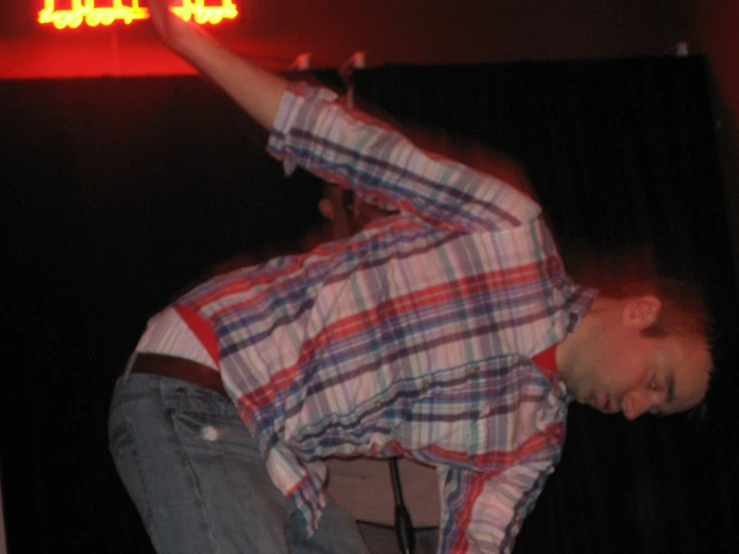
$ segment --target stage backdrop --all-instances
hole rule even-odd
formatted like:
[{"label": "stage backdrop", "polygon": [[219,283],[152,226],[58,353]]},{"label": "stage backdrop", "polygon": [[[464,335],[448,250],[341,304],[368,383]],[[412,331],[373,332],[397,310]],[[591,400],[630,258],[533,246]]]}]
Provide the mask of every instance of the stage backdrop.
[{"label": "stage backdrop", "polygon": [[[319,225],[315,207],[318,184],[300,175],[285,180],[279,165],[263,153],[264,136],[220,93],[195,77],[0,82],[0,127],[4,141],[0,156],[4,272],[2,332],[6,364],[0,383],[3,424],[1,450],[3,496],[9,552],[151,552],[139,519],[117,478],[106,447],[106,415],[111,389],[148,318],[183,290],[234,255],[258,256],[303,247],[302,239]],[[693,57],[432,67],[393,66],[357,71],[355,97],[404,127],[415,137],[484,166],[490,161],[479,152],[489,147],[519,162],[511,175],[526,175],[532,192],[545,205],[573,275],[609,291],[618,281],[605,275],[630,277],[660,273],[692,277],[707,288],[717,321],[718,372],[712,389],[708,420],[702,423],[679,416],[663,419],[646,417],[635,423],[573,405],[564,457],[519,537],[515,553],[709,553],[739,551],[736,465],[739,461],[735,365],[736,294],[709,105],[705,60]],[[338,82],[328,71],[318,77]]]}]

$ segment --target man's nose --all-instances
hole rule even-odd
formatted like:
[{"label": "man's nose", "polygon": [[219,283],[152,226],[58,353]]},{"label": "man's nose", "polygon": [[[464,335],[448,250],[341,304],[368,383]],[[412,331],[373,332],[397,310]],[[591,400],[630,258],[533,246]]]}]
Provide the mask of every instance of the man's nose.
[{"label": "man's nose", "polygon": [[651,399],[646,391],[632,391],[624,397],[622,404],[622,411],[624,415],[628,420],[632,420],[636,419],[651,409]]}]

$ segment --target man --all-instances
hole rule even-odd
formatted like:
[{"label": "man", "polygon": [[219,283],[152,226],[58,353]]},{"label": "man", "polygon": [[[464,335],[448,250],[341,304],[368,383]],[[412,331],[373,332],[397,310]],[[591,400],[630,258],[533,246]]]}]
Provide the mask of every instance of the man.
[{"label": "man", "polygon": [[330,92],[288,82],[230,53],[205,34],[172,16],[161,0],[150,1],[151,18],[165,42],[223,88],[256,121],[271,131],[267,149],[279,160],[298,165],[344,188],[351,188],[361,201],[399,214],[373,221],[349,240],[329,242],[302,256],[289,256],[214,278],[190,292],[152,319],[112,400],[109,437],[117,468],[159,552],[366,552],[351,518],[325,497],[325,458],[332,456],[409,457],[437,468],[441,501],[439,553],[510,552],[519,529],[560,457],[568,404],[574,399],[607,413],[622,412],[630,420],[644,413],[669,414],[690,409],[703,401],[712,367],[704,313],[694,299],[659,283],[646,293],[610,299],[570,282],[537,203],[502,181],[422,151],[383,124],[343,108]]}]

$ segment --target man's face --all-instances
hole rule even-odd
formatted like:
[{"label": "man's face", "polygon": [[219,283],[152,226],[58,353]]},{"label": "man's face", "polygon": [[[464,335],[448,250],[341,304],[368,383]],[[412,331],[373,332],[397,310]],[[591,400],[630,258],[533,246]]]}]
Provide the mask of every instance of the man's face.
[{"label": "man's face", "polygon": [[326,185],[324,196],[319,203],[319,210],[321,214],[329,223],[329,236],[330,240],[334,240],[349,237],[353,231],[346,209],[343,204],[343,200],[342,189],[337,185]]},{"label": "man's face", "polygon": [[389,212],[377,207],[363,202],[354,198],[348,206],[343,191],[338,185],[327,185],[324,190],[324,196],[319,202],[319,210],[321,214],[328,223],[328,231],[329,239],[333,240],[347,238],[360,231],[363,227],[376,219],[390,215],[398,212]]},{"label": "man's face", "polygon": [[625,316],[619,320],[614,317],[604,323],[595,340],[588,344],[579,358],[580,363],[565,381],[577,400],[605,413],[615,413],[622,411],[626,418],[632,420],[647,412],[659,415],[666,415],[688,410],[701,402],[707,392],[711,362],[710,353],[704,341],[696,337],[668,336],[664,338],[644,337],[642,333],[645,323],[632,320]]}]

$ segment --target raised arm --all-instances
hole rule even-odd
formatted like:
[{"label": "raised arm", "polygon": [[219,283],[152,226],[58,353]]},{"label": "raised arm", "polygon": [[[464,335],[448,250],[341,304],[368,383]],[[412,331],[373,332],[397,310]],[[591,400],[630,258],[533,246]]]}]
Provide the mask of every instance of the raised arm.
[{"label": "raised arm", "polygon": [[292,94],[285,94],[289,84],[287,80],[252,63],[227,49],[201,29],[183,21],[172,13],[168,0],[150,0],[149,5],[153,23],[165,44],[217,84],[262,127],[272,131],[268,149],[276,157],[301,166],[326,180],[354,190],[360,200],[388,211],[398,210],[417,215],[434,226],[465,231],[488,231],[514,226],[537,217],[540,212],[538,205],[529,198],[502,181],[480,173],[460,164],[431,155],[416,147],[401,134],[363,114],[344,109],[330,92],[292,90]]},{"label": "raised arm", "polygon": [[253,64],[227,49],[201,29],[182,20],[172,13],[168,0],[149,0],[149,8],[154,26],[165,44],[211,79],[229,95],[258,123],[266,129],[271,129],[282,95],[287,87],[287,81],[282,77]]},{"label": "raised arm", "polygon": [[360,200],[385,210],[396,210],[417,216],[434,227],[473,232],[497,230],[514,227],[531,221],[540,215],[541,209],[531,198],[499,179],[419,148],[399,132],[386,124],[363,113],[346,108],[332,92],[303,85],[289,88],[280,105],[267,148],[274,157],[296,164],[330,182],[353,190]]}]

